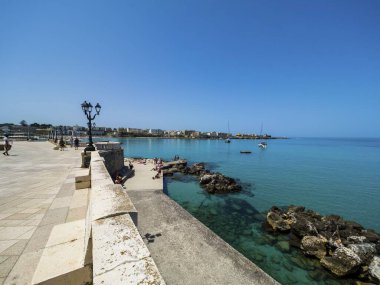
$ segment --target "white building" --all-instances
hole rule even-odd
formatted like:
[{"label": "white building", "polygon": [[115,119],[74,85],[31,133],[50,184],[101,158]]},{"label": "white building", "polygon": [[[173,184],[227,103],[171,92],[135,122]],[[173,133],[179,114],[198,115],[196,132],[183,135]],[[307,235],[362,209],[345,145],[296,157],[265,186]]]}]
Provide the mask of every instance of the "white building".
[{"label": "white building", "polygon": [[149,129],[148,132],[149,134],[156,135],[161,135],[165,132],[163,130],[159,129]]},{"label": "white building", "polygon": [[146,133],[146,130],[141,129],[137,128],[127,128],[127,132],[129,133],[133,133],[137,134]]}]

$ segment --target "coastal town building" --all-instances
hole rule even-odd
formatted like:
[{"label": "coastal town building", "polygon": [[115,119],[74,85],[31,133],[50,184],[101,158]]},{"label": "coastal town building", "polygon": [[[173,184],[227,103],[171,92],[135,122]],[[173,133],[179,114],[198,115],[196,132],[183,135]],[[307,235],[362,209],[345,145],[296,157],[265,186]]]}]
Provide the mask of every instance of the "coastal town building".
[{"label": "coastal town building", "polygon": [[163,135],[164,133],[164,131],[160,129],[149,129],[148,132],[149,134],[156,135]]},{"label": "coastal town building", "polygon": [[127,133],[142,134],[147,133],[147,130],[146,129],[134,128],[128,128],[130,127],[126,128],[127,132]]},{"label": "coastal town building", "polygon": [[[102,127],[92,126],[92,135],[100,137],[104,136],[115,137],[157,137],[180,138],[203,139],[224,139],[228,138],[245,139],[270,139],[273,137],[269,134],[259,135],[254,133],[250,134],[244,133],[238,133],[234,135],[230,133],[211,131],[202,132],[197,130],[166,130],[150,128],[146,129],[127,127],[112,128],[103,126]],[[0,123],[0,135],[8,134],[12,140],[21,140],[36,139],[43,140],[52,137],[58,137],[62,134],[64,136],[84,137],[88,135],[88,127],[76,125],[70,126],[66,125],[54,126],[50,124],[37,124],[39,123],[28,124],[23,120],[20,124],[6,123]]]}]

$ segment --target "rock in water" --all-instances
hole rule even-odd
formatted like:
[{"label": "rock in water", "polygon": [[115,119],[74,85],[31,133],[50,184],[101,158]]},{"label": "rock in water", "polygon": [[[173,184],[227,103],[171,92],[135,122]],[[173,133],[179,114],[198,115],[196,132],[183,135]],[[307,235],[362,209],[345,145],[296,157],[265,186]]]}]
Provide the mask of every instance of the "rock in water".
[{"label": "rock in water", "polygon": [[302,216],[296,216],[296,221],[292,227],[293,230],[295,234],[299,236],[299,237],[310,236],[312,235],[315,236],[319,233],[313,223]]},{"label": "rock in water", "polygon": [[350,249],[346,247],[342,246],[335,250],[332,256],[327,256],[321,259],[321,265],[322,265],[336,275],[340,277],[353,273],[358,270],[360,263],[361,265],[361,260],[359,256]]},{"label": "rock in water", "polygon": [[[268,211],[266,220],[263,224],[264,229],[271,233],[277,234],[282,232],[288,234],[289,244],[301,249],[305,255],[314,256],[320,259],[320,264],[339,277],[345,276],[353,274],[357,278],[364,280],[370,279],[371,283],[375,278],[379,283],[380,279],[380,235],[373,230],[369,229],[365,229],[359,224],[353,221],[346,221],[342,217],[335,215],[322,216],[317,213],[298,206],[291,205],[286,208],[279,208],[274,206]],[[368,268],[371,262],[371,273]]]},{"label": "rock in water", "polygon": [[307,256],[308,255],[315,256],[319,259],[322,259],[326,254],[326,248],[327,240],[325,237],[321,236],[306,236],[302,238],[301,243],[301,248]]},{"label": "rock in water", "polygon": [[189,168],[188,173],[192,175],[201,175],[204,171],[205,173],[205,167],[204,163],[196,163],[194,164]]},{"label": "rock in water", "polygon": [[347,246],[350,249],[359,256],[362,261],[363,262],[369,264],[366,262],[369,262],[374,256],[376,252],[376,246],[375,244],[367,243],[363,243],[361,244],[351,244]]},{"label": "rock in water", "polygon": [[210,183],[212,181],[213,175],[211,174],[205,174],[207,175],[203,175],[200,179],[200,184],[203,185]]},{"label": "rock in water", "polygon": [[280,209],[276,207],[272,207],[272,209],[268,212],[267,217],[267,222],[273,229],[274,230],[284,231],[288,231],[291,229],[291,225],[295,223],[296,222],[293,216],[292,215],[288,215],[284,213]]},{"label": "rock in water", "polygon": [[219,193],[225,193],[236,192],[241,191],[241,186],[237,184],[235,180],[229,177],[223,175],[219,173],[214,173],[212,174],[204,174],[200,179],[200,184],[204,186],[207,191],[211,194]]},{"label": "rock in water", "polygon": [[370,275],[374,278],[379,282],[380,282],[380,257],[376,256],[372,259],[372,260],[369,266],[369,271]]},{"label": "rock in water", "polygon": [[276,245],[277,248],[281,251],[286,253],[290,252],[290,247],[289,242],[285,241],[279,241]]}]

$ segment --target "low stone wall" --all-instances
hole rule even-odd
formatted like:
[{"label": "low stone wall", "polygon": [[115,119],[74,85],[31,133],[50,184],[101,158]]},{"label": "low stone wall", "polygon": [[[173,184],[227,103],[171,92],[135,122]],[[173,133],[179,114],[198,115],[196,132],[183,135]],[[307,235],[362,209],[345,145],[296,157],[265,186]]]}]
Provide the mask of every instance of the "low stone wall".
[{"label": "low stone wall", "polygon": [[114,149],[112,150],[100,150],[98,151],[100,156],[104,158],[104,163],[111,177],[114,177],[119,170],[123,167],[124,167],[124,154],[123,149]]},{"label": "low stone wall", "polygon": [[[105,158],[101,157],[99,151],[92,151],[91,155],[90,168],[81,168],[75,174],[76,184],[91,181],[91,187],[76,191],[86,191],[87,194],[84,201],[87,206],[87,213],[83,214],[83,218],[54,226],[34,275],[32,285],[80,285],[88,284],[99,285],[110,284],[114,285],[129,284],[141,284],[166,285],[158,270],[156,265],[137,228],[138,214],[128,195],[121,185],[114,183],[106,166]],[[121,149],[108,152],[116,155],[109,155],[112,159],[120,154]]]},{"label": "low stone wall", "polygon": [[[157,284],[164,285],[165,283],[154,262],[136,227],[137,225],[137,212],[129,197],[121,185],[114,184],[107,169],[105,159],[101,156],[100,151],[91,153],[91,198],[90,203],[92,239],[93,269],[93,285],[112,284],[116,285],[121,284]],[[116,153],[115,156],[119,155],[118,151],[113,150],[111,153]]]},{"label": "low stone wall", "polygon": [[[98,154],[99,152],[100,157],[104,158],[104,163],[111,177],[115,177],[118,171],[120,171],[124,166],[124,150],[120,147],[120,143],[114,142],[96,142],[95,144]],[[91,157],[92,151],[83,151],[81,155],[82,155],[82,163],[81,167],[86,168],[90,166]]]}]

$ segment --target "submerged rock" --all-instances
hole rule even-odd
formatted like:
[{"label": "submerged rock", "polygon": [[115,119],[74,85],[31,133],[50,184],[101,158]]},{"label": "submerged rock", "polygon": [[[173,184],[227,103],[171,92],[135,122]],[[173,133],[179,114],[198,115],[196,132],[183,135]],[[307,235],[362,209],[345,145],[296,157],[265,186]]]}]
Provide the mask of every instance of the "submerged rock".
[{"label": "submerged rock", "polygon": [[279,241],[278,243],[277,241],[276,247],[281,251],[286,253],[290,252],[290,247],[289,242],[285,241]]}]

